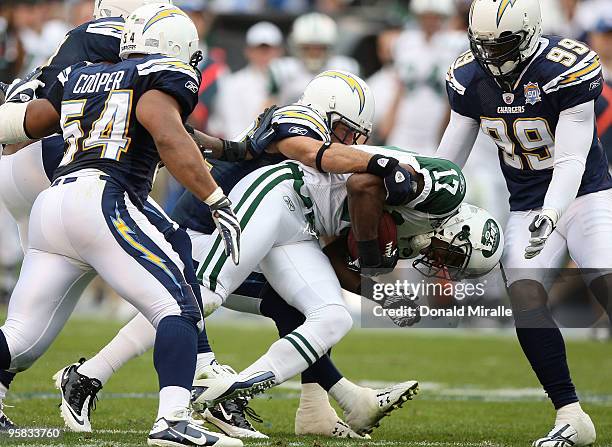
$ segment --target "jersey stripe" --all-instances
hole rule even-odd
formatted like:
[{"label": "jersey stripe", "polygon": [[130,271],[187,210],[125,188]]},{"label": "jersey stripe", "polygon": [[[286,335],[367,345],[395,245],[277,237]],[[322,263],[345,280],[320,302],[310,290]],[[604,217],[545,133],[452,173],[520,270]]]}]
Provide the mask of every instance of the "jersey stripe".
[{"label": "jersey stripe", "polygon": [[139,75],[144,76],[148,74],[163,71],[174,71],[189,75],[191,77],[199,84],[200,80],[195,71],[191,66],[181,61],[174,59],[157,59],[155,60],[146,62],[137,66]]},{"label": "jersey stripe", "polygon": [[600,74],[602,70],[599,56],[592,50],[587,56],[574,66],[552,80],[543,87],[544,92],[548,94],[564,88],[576,85],[588,80],[592,79]]},{"label": "jersey stripe", "polygon": [[88,26],[86,31],[87,33],[103,35],[114,37],[120,39],[122,35],[124,27],[124,23],[120,22],[104,21],[106,22],[92,23]]}]

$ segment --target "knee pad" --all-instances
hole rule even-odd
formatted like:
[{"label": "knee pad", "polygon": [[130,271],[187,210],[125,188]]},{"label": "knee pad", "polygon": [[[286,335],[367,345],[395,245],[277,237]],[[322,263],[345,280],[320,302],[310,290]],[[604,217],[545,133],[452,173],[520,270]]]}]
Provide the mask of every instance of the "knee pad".
[{"label": "knee pad", "polygon": [[314,333],[313,336],[317,340],[321,350],[321,356],[325,353],[341,340],[348,332],[351,328],[353,323],[352,317],[344,306],[340,305],[329,305],[318,309],[308,314],[305,321],[304,326],[312,329]]}]

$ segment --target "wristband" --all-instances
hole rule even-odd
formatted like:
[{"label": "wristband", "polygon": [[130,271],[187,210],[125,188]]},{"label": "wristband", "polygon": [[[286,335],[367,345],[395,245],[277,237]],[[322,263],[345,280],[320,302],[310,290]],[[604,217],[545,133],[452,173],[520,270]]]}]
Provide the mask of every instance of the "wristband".
[{"label": "wristband", "polygon": [[220,186],[203,201],[209,206],[213,205],[226,196]]},{"label": "wristband", "polygon": [[219,160],[234,162],[241,161],[245,160],[247,153],[247,142],[243,141],[239,142],[221,139],[223,146],[223,152],[222,156]]},{"label": "wristband", "polygon": [[330,147],[332,143],[330,142],[325,142],[320,148],[317,153],[316,158],[316,167],[318,171],[322,173],[326,173],[327,172],[323,170],[322,165],[322,159],[325,152]]},{"label": "wristband", "polygon": [[382,256],[380,251],[378,239],[366,241],[357,241],[358,251],[360,260],[360,264],[362,268],[368,268],[377,267],[382,264]]},{"label": "wristband", "polygon": [[383,156],[379,154],[374,154],[368,163],[366,172],[373,175],[383,178],[392,173],[395,167],[399,164],[399,160],[395,159],[395,158]]},{"label": "wristband", "polygon": [[25,129],[25,120],[28,103],[5,103],[0,108],[0,123],[2,123],[0,127],[0,143],[5,144],[11,144],[20,143],[31,139],[26,130]]}]

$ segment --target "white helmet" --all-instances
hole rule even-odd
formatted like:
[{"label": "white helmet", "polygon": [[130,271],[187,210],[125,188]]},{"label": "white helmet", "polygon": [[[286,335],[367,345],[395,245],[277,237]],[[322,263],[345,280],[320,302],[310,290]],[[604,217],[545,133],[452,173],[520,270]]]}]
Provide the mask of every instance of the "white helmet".
[{"label": "white helmet", "polygon": [[134,11],[126,20],[120,48],[120,56],[123,60],[132,54],[160,54],[177,58],[186,63],[190,63],[192,59],[198,52],[198,45],[199,41],[197,29],[192,21],[185,13],[175,6],[166,4],[155,3],[143,6]]},{"label": "white helmet", "polygon": [[[319,13],[310,13],[301,16],[296,19],[293,25],[289,40],[292,50],[304,63],[309,71],[316,73],[321,70],[327,61],[337,41],[337,26],[334,20],[329,16]],[[304,46],[317,46],[326,47],[320,56],[312,56],[305,50]]]},{"label": "white helmet", "polygon": [[[340,121],[355,132],[353,144],[365,144],[361,136],[368,138],[372,130],[375,110],[375,99],[368,85],[359,77],[349,72],[338,70],[328,70],[317,75],[308,85],[298,103],[313,108],[327,118],[328,124],[333,133],[335,124]],[[341,142],[345,139],[335,135]]]},{"label": "white helmet", "polygon": [[540,0],[474,0],[470,12],[468,33],[472,52],[485,71],[496,77],[504,77],[515,71],[520,64],[528,59],[536,52],[542,32]]},{"label": "white helmet", "polygon": [[172,0],[95,0],[93,15],[94,19],[109,17],[121,17],[126,18],[131,13],[139,7],[147,4],[156,3],[172,4]]},{"label": "white helmet", "polygon": [[455,11],[455,5],[453,0],[412,0],[410,4],[410,9],[413,14],[418,15],[429,13],[437,14],[441,16],[446,16],[448,17],[453,15]]},{"label": "white helmet", "polygon": [[478,207],[464,203],[460,207],[456,213],[442,222],[433,232],[429,234],[430,240],[429,246],[422,251],[423,255],[413,262],[413,266],[425,276],[441,278],[454,281],[482,276],[491,271],[500,261],[504,245],[504,236],[500,225],[487,211]]}]

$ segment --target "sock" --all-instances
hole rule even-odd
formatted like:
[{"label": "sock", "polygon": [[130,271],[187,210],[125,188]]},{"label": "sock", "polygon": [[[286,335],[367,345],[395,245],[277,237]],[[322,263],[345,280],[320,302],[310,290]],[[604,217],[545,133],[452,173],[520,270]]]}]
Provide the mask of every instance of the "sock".
[{"label": "sock", "polygon": [[181,387],[190,392],[195,372],[198,330],[195,323],[181,316],[167,316],[161,320],[158,326],[154,350],[154,365],[158,374],[160,390],[166,387]]},{"label": "sock", "polygon": [[[0,404],[1,404],[2,402],[5,398],[9,388],[0,383]],[[1,405],[0,405],[0,409],[1,409]]]},{"label": "sock", "polygon": [[6,338],[2,330],[0,330],[0,370],[6,370],[10,367],[11,359],[11,355],[8,346]]},{"label": "sock", "polygon": [[337,383],[329,390],[329,394],[333,397],[342,409],[346,411],[352,407],[356,399],[358,399],[363,388],[351,382],[345,378],[343,378]]},{"label": "sock", "polygon": [[217,363],[214,352],[209,352],[207,353],[198,353],[196,363],[196,373],[195,377],[199,377],[201,371],[206,367],[211,365]]},{"label": "sock", "polygon": [[567,361],[564,341],[559,329],[555,327],[546,327],[530,325],[525,323],[536,321],[546,321],[553,322],[550,311],[545,307],[520,312],[517,317],[517,325],[516,332],[521,347],[544,389],[553,403],[556,410],[578,401],[575,389],[571,379]]},{"label": "sock", "polygon": [[285,338],[281,338],[272,344],[266,353],[239,374],[244,375],[249,375],[257,372],[272,371],[275,376],[275,384],[277,385],[283,382],[305,370],[310,365],[301,354],[297,351],[292,342]]},{"label": "sock", "polygon": [[323,405],[328,406],[329,404],[328,394],[321,386],[315,383],[303,383],[301,387],[301,393],[299,407],[301,410],[319,412]]},{"label": "sock", "polygon": [[343,377],[332,361],[329,355],[331,349],[328,354],[324,355],[305,371],[302,374],[301,378],[303,384],[318,383],[325,391],[329,391],[333,385],[334,385]]},{"label": "sock", "polygon": [[140,313],[124,326],[118,333],[99,353],[78,367],[78,372],[88,377],[100,380],[103,385],[107,382],[114,372],[118,371],[125,363],[152,348],[155,342],[155,330],[148,320]]},{"label": "sock", "polygon": [[212,354],[214,360],[214,354],[210,345],[207,334],[205,325],[203,330],[199,333],[197,343],[197,350],[198,356],[201,354]]},{"label": "sock", "polygon": [[562,407],[557,410],[555,425],[571,424],[574,420],[585,414],[579,402],[575,402],[570,404],[569,404]]},{"label": "sock", "polygon": [[190,390],[181,387],[173,386],[162,387],[159,396],[159,404],[157,418],[158,419],[162,417],[167,418],[182,418],[182,413],[187,414],[186,411],[188,408],[190,400]]},{"label": "sock", "polygon": [[[0,370],[0,385],[4,386],[8,391],[8,388],[9,390],[10,384],[16,375],[16,373],[12,373],[4,370]],[[0,396],[1,400],[2,396]]]}]

